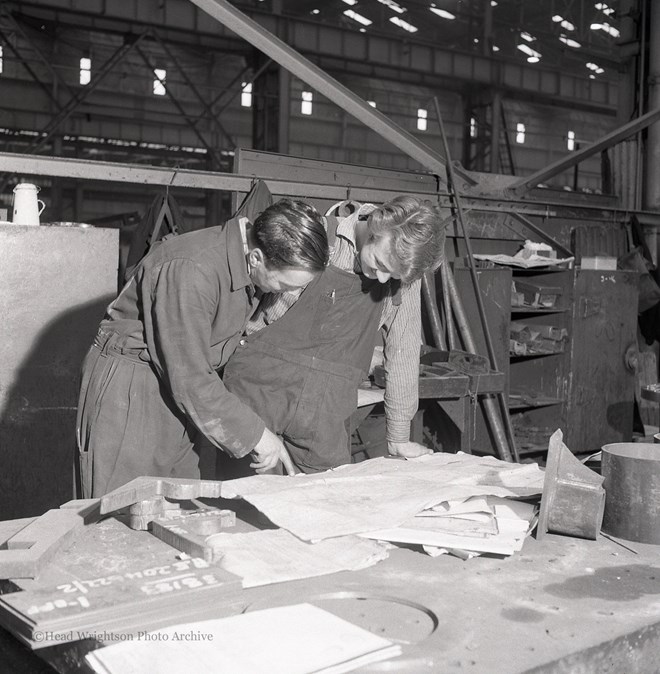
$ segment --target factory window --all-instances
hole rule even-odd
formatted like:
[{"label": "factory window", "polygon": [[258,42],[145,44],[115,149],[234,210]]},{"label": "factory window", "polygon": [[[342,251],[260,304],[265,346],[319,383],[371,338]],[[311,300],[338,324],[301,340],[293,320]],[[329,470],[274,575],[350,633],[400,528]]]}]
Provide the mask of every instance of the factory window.
[{"label": "factory window", "polygon": [[153,82],[153,94],[156,95],[162,96],[166,95],[166,89],[165,85],[166,81],[166,69],[154,69],[154,74],[156,78]]},{"label": "factory window", "polygon": [[302,94],[301,109],[301,113],[305,115],[311,115],[312,113],[313,93],[309,91],[303,91]]},{"label": "factory window", "polygon": [[90,83],[91,77],[91,59],[84,57],[80,59],[80,63],[79,82],[82,85],[86,85]]},{"label": "factory window", "polygon": [[427,121],[428,113],[426,109],[419,108],[417,111],[417,129],[421,131],[427,131]]},{"label": "factory window", "polygon": [[571,151],[575,149],[575,132],[569,130],[567,136],[567,148],[570,152]]},{"label": "factory window", "polygon": [[520,144],[525,144],[525,135],[526,131],[524,123],[517,123],[516,128],[516,142]]},{"label": "factory window", "polygon": [[470,123],[470,137],[472,138],[476,138],[477,136],[477,123],[475,118],[471,116]]},{"label": "factory window", "polygon": [[241,105],[243,107],[252,107],[252,83],[246,82],[242,82]]}]

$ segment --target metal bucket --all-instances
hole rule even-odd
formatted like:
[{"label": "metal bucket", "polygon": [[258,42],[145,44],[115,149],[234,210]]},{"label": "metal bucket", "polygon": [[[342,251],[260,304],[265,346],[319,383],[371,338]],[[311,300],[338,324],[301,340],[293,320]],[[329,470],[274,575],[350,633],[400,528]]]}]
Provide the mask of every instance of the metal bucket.
[{"label": "metal bucket", "polygon": [[603,486],[606,492],[605,507],[602,530],[608,534],[632,541],[644,543],[660,544],[660,445],[652,443],[614,443],[602,446],[601,472],[604,478]]}]

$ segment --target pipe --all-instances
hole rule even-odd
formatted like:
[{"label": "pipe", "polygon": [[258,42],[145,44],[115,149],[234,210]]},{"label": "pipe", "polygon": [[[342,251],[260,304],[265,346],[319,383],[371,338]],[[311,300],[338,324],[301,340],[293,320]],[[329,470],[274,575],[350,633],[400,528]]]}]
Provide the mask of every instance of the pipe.
[{"label": "pipe", "polygon": [[[498,370],[497,362],[489,329],[475,267],[471,243],[464,220],[462,207],[456,186],[455,177],[449,151],[449,147],[444,127],[437,97],[433,97],[437,118],[440,128],[445,153],[448,178],[448,186],[453,195],[461,231],[467,250],[467,258],[474,287],[477,306],[492,370]],[[501,458],[508,461],[519,460],[517,452],[513,429],[502,392],[497,394],[500,404],[500,410],[509,435],[509,445],[507,446],[506,435],[501,425],[502,419],[497,415],[494,400],[488,396],[483,397],[484,412],[489,420]],[[469,350],[473,353],[477,353],[476,347],[452,275],[447,273],[452,300],[452,305],[456,304],[455,311],[458,306],[462,314],[457,322],[464,332],[464,342],[471,345]]]},{"label": "pipe", "polygon": [[438,308],[435,290],[435,275],[431,272],[426,272],[422,278],[422,292],[428,312],[428,317],[435,347],[446,351],[447,347],[442,329],[442,325]]}]

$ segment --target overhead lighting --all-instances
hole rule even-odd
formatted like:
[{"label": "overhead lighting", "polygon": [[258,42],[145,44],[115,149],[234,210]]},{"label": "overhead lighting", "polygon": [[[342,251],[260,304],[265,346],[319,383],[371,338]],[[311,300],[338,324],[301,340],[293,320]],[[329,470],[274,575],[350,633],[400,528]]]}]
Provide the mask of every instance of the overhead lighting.
[{"label": "overhead lighting", "polygon": [[318,9],[314,9],[311,11],[311,15],[312,14],[316,15],[320,13],[320,10]]},{"label": "overhead lighting", "polygon": [[529,62],[535,63],[533,62],[538,62],[542,56],[539,52],[533,49],[525,44],[518,44],[517,48],[528,56],[528,62],[530,58],[535,60]]},{"label": "overhead lighting", "polygon": [[436,7],[433,5],[428,9],[440,17],[449,20],[455,20],[456,16],[450,12]]},{"label": "overhead lighting", "polygon": [[565,19],[559,15],[555,15],[552,17],[552,21],[560,24],[563,29],[570,31],[575,31],[576,29],[575,25]]},{"label": "overhead lighting", "polygon": [[530,34],[524,31],[520,33],[520,37],[525,40],[529,42],[532,42],[536,40],[536,38]]},{"label": "overhead lighting", "polygon": [[595,6],[596,9],[601,11],[607,15],[609,16],[615,13],[615,10],[604,3],[596,3]]},{"label": "overhead lighting", "polygon": [[490,3],[492,7],[494,7],[498,6],[498,2],[495,0],[491,0],[491,3]]},{"label": "overhead lighting", "polygon": [[501,50],[500,49],[498,46],[494,45],[492,45],[492,50],[493,52],[497,52]]},{"label": "overhead lighting", "polygon": [[616,38],[620,36],[619,30],[612,26],[606,23],[603,24],[595,23],[590,25],[590,30],[601,30]]},{"label": "overhead lighting", "polygon": [[586,64],[586,67],[591,70],[596,74],[600,74],[604,73],[604,69],[596,64],[591,62]]},{"label": "overhead lighting", "polygon": [[343,0],[344,3],[349,5],[352,6],[356,5],[358,0]]},{"label": "overhead lighting", "polygon": [[407,11],[406,9],[401,6],[393,0],[377,0],[382,4],[388,7],[394,11],[401,14]]},{"label": "overhead lighting", "polygon": [[560,41],[570,47],[575,48],[581,48],[582,45],[578,42],[577,41],[567,37],[568,36],[561,35],[559,38]]},{"label": "overhead lighting", "polygon": [[363,25],[368,26],[372,24],[372,21],[352,10],[344,10],[343,14]]},{"label": "overhead lighting", "polygon": [[403,20],[398,17],[392,17],[388,20],[394,24],[403,29],[411,33],[414,33],[418,31],[418,28],[411,24]]}]

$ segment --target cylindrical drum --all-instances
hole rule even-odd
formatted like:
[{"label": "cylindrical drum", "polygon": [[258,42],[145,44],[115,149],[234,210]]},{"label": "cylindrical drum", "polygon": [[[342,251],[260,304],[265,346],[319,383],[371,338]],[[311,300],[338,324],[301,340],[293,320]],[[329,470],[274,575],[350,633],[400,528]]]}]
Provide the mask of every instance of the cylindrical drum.
[{"label": "cylindrical drum", "polygon": [[602,446],[601,472],[604,478],[603,486],[606,492],[604,515],[602,529],[605,533],[628,540],[645,543],[660,544],[660,445],[651,443],[614,443]]}]

